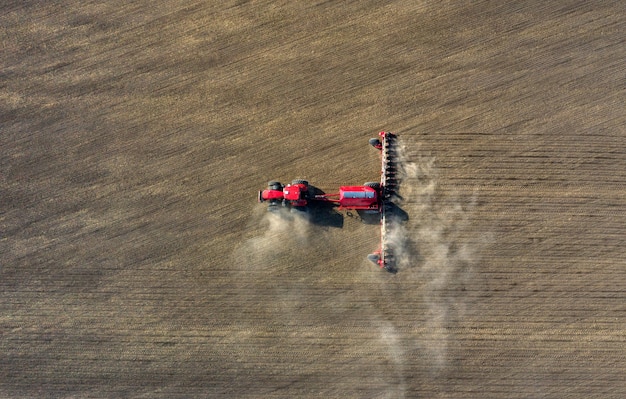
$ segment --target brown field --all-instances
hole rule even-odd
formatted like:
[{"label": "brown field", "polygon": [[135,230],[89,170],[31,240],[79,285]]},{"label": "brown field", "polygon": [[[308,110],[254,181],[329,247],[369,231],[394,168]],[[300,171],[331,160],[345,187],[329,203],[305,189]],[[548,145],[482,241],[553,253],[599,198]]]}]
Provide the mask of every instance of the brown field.
[{"label": "brown field", "polygon": [[[438,1],[97,1],[60,1],[4,1],[0,7],[0,398],[69,398],[98,397],[167,398],[216,397],[251,398],[626,398],[626,3],[618,0]],[[344,216],[342,227],[323,217],[318,223],[269,216],[254,196],[271,179],[305,178],[324,190],[376,179],[380,161],[366,140],[382,129],[398,132],[405,146],[407,172],[402,191],[410,219],[404,227],[406,254],[397,275],[385,274],[364,259],[377,246],[378,228]]]}]

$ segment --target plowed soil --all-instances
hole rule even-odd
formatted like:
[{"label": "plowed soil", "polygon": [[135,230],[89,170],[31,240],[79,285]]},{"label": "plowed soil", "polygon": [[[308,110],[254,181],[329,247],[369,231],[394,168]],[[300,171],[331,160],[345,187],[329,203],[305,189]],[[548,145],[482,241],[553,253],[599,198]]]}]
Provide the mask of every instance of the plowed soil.
[{"label": "plowed soil", "polygon": [[[0,398],[70,397],[397,398],[626,398],[626,4],[622,1],[276,1],[64,1],[3,1],[0,14]],[[268,214],[255,195],[269,180],[304,178],[326,192],[378,179],[379,156],[366,142],[381,130],[394,131],[401,137],[405,153],[401,208],[411,217],[400,230],[404,251],[397,275],[383,272],[364,258],[378,246],[378,228],[352,215],[327,213],[310,221],[288,213]]]}]

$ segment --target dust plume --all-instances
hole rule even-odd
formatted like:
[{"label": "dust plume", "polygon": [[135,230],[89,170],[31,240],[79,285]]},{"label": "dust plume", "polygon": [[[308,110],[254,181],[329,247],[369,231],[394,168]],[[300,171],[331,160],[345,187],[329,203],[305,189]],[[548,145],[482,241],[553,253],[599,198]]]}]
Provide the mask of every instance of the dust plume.
[{"label": "dust plume", "polygon": [[269,212],[266,205],[258,205],[254,211],[251,222],[251,229],[254,235],[240,244],[234,251],[235,262],[244,269],[272,268],[282,264],[279,260],[289,256],[294,248],[302,248],[308,244],[310,225],[308,215],[301,212],[293,212],[285,208],[278,208]]},{"label": "dust plume", "polygon": [[388,355],[393,365],[392,373],[388,377],[393,383],[388,392],[389,396],[383,397],[405,397],[406,388],[405,367],[405,349],[401,342],[401,335],[390,321],[379,319],[374,323],[378,325],[379,333],[379,344],[387,348]]},{"label": "dust plume", "polygon": [[252,240],[260,251],[268,241],[274,242],[278,240],[302,244],[306,243],[309,230],[309,218],[307,213],[291,211],[286,208],[279,208],[269,212],[263,204],[256,209],[263,214],[259,224],[262,230],[261,235]]},{"label": "dust plume", "polygon": [[[477,193],[459,194],[452,192],[438,172],[433,157],[422,154],[418,145],[401,143],[399,149],[400,193],[394,201],[399,211],[391,213],[386,238],[393,247],[398,271],[394,277],[384,272],[358,274],[353,281],[337,281],[328,277],[328,270],[318,263],[312,251],[325,245],[328,236],[305,215],[282,209],[270,213],[263,204],[256,207],[250,220],[248,232],[234,251],[238,295],[250,305],[253,316],[241,328],[256,332],[262,319],[265,326],[280,325],[288,337],[281,338],[297,349],[302,342],[311,345],[332,335],[336,340],[349,339],[354,320],[369,319],[374,333],[369,341],[376,350],[362,358],[365,363],[378,362],[385,368],[385,374],[379,378],[389,397],[400,397],[409,392],[412,384],[409,363],[420,360],[436,380],[453,367],[448,351],[455,338],[455,328],[463,319],[471,306],[463,287],[475,278],[474,270],[478,260],[475,233],[471,231],[470,217],[477,202]],[[384,304],[364,292],[365,282],[375,284],[379,277],[383,279],[379,286],[392,300]],[[320,359],[342,355],[334,346],[319,345],[310,350]],[[346,294],[314,297],[311,293],[328,286]],[[316,333],[300,341],[301,326],[312,325],[317,328]],[[247,351],[264,349],[265,341],[259,341],[258,346],[247,346]],[[361,304],[371,302],[372,306],[359,307],[353,295],[361,295]],[[396,313],[386,311],[389,305],[406,309]],[[407,304],[419,304],[417,308],[406,310]],[[362,270],[373,270],[370,264]],[[319,365],[311,362],[311,370]],[[351,350],[350,344],[346,344],[346,351]]]},{"label": "dust plume", "polygon": [[417,145],[408,146],[401,142],[398,149],[401,177],[400,196],[395,203],[411,217],[405,224],[397,218],[390,225],[388,236],[392,243],[396,257],[399,278],[418,287],[421,298],[427,308],[421,310],[424,324],[415,329],[420,331],[418,339],[427,344],[419,345],[435,371],[442,371],[447,366],[447,349],[452,336],[449,326],[459,321],[467,311],[468,303],[465,292],[465,286],[472,277],[478,254],[476,239],[467,240],[470,235],[469,216],[476,204],[477,193],[473,192],[468,198],[456,195],[439,187],[440,180],[433,157],[422,155]]}]

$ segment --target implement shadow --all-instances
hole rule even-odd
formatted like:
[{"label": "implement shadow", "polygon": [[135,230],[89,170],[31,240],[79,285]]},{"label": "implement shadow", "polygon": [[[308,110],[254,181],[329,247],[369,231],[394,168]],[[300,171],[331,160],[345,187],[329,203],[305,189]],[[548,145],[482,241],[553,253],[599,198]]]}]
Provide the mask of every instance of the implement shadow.
[{"label": "implement shadow", "polygon": [[[311,223],[319,226],[335,228],[343,228],[344,218],[342,214],[336,211],[334,204],[329,202],[316,200],[311,200],[309,203],[309,219]],[[327,193],[315,186],[309,185],[309,195],[313,198],[318,195],[323,195]]]}]

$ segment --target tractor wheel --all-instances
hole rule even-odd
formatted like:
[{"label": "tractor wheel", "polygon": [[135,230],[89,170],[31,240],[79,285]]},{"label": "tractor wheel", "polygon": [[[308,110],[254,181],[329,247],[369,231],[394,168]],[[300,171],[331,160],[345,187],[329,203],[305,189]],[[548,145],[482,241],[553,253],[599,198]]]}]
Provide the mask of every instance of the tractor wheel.
[{"label": "tractor wheel", "polygon": [[308,187],[309,184],[307,180],[300,179],[296,179],[292,181],[291,185],[303,184]]},{"label": "tractor wheel", "polygon": [[380,140],[376,138],[371,138],[373,139],[369,139],[369,144],[378,149],[382,148],[382,144]]},{"label": "tractor wheel", "polygon": [[271,190],[282,190],[283,188],[282,184],[280,182],[276,181],[271,181],[269,182],[268,183],[268,188]]},{"label": "tractor wheel", "polygon": [[374,188],[375,190],[379,190],[380,188],[380,183],[378,182],[366,182],[364,185],[364,186]]}]

